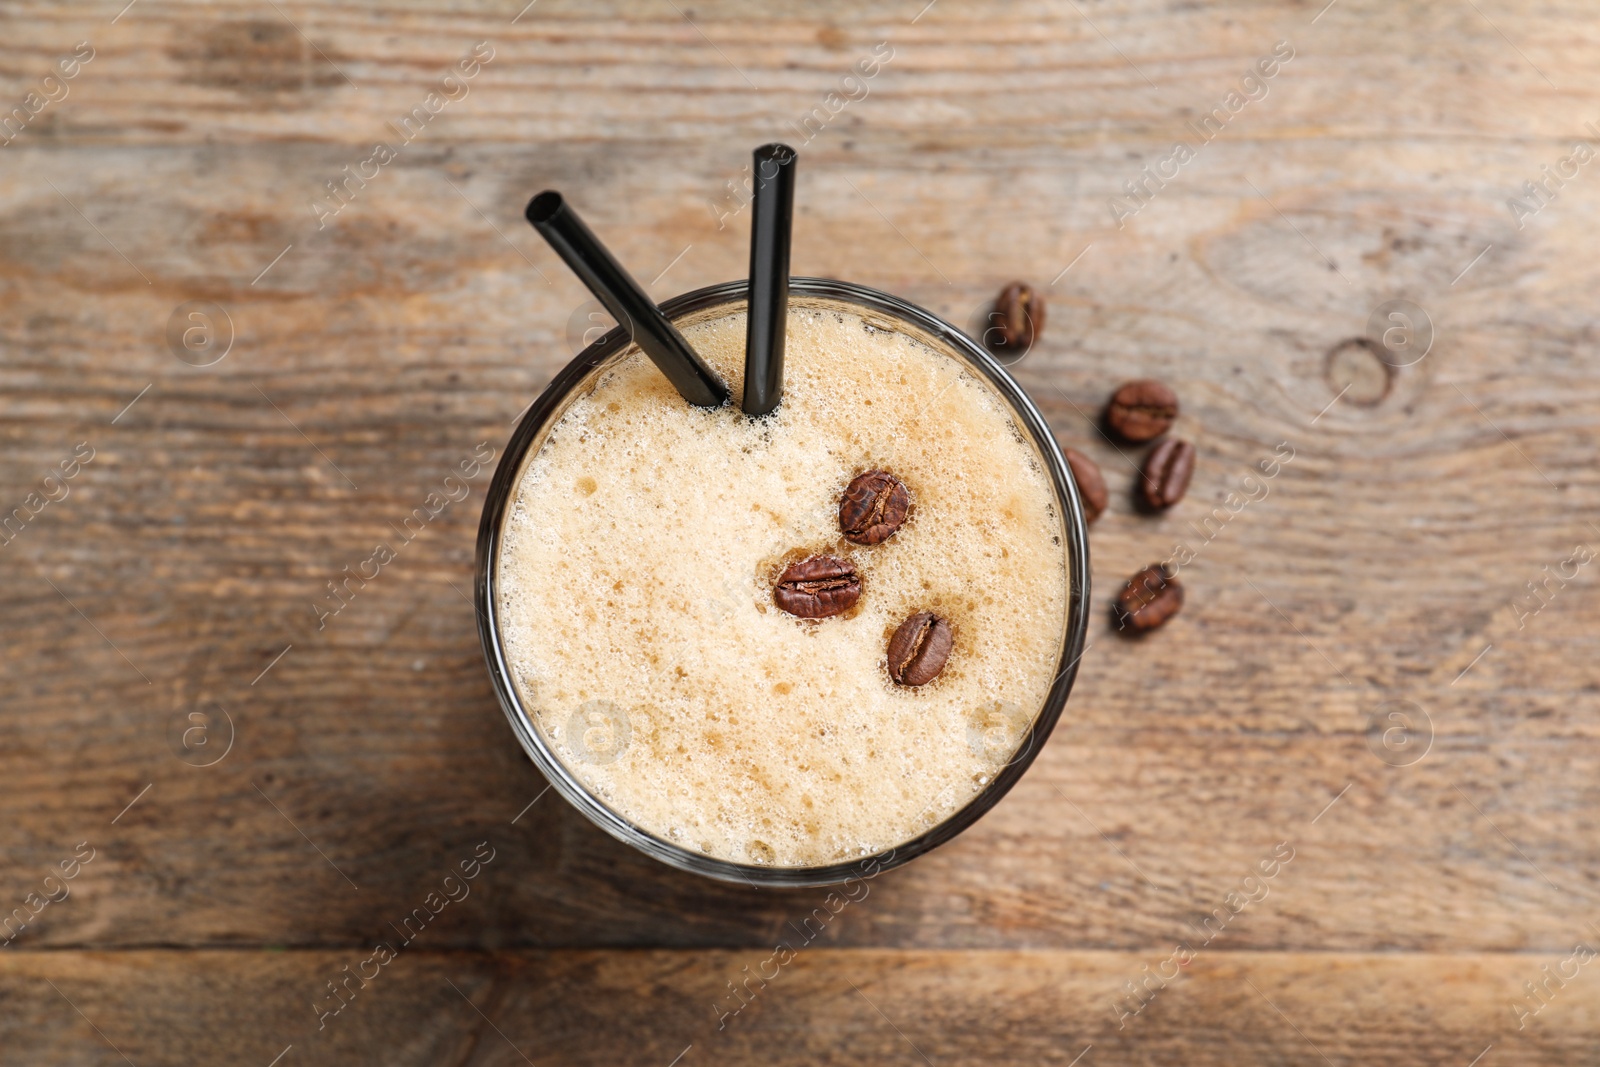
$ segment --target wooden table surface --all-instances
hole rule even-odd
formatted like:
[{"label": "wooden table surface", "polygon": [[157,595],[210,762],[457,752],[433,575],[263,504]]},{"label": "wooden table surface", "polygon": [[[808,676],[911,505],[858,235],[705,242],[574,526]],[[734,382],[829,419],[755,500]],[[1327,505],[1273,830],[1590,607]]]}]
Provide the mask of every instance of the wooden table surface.
[{"label": "wooden table surface", "polygon": [[[0,694],[0,1060],[7,1064],[1041,1064],[1577,1064],[1600,1056],[1600,681],[1594,638],[1600,622],[1600,390],[1596,346],[1600,18],[1581,0],[1337,0],[941,2],[486,4],[23,0],[1,8],[0,315]],[[484,471],[320,630],[317,604],[479,447],[500,454],[515,418],[580,344],[592,305],[520,215],[530,193],[560,187],[659,299],[744,273],[748,217],[735,193],[751,147],[776,138],[801,148],[794,272],[849,279],[903,295],[966,327],[1013,277],[1049,294],[1047,335],[1014,369],[1060,437],[1104,466],[1114,500],[1092,532],[1096,605],[1090,649],[1063,722],[1025,780],[967,834],[833,909],[822,890],[758,891],[673,872],[608,838],[555,796],[518,747],[490,689],[468,598]],[[1188,499],[1160,518],[1132,507],[1135,451],[1105,441],[1094,416],[1115,384],[1140,375],[1173,383],[1200,459]],[[1140,642],[1117,636],[1104,606],[1126,574],[1178,553],[1189,596],[1183,614]],[[1415,344],[1384,350],[1368,321],[1390,300],[1411,301]]]}]

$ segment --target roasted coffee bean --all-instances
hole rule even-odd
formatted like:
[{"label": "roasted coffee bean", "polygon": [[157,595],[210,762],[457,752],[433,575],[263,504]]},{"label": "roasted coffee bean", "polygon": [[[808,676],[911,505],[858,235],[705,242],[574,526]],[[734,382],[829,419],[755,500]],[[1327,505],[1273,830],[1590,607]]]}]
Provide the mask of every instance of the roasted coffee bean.
[{"label": "roasted coffee bean", "polygon": [[1158,443],[1146,458],[1141,475],[1141,491],[1146,504],[1155,509],[1169,508],[1183,498],[1190,482],[1195,458],[1195,449],[1189,442],[1170,437]]},{"label": "roasted coffee bean", "polygon": [[936,677],[946,664],[953,644],[953,630],[947,621],[929,612],[919,612],[906,619],[897,629],[888,642],[887,664],[890,675],[896,683],[907,686],[921,686]]},{"label": "roasted coffee bean", "polygon": [[1113,615],[1119,627],[1141,633],[1159,627],[1179,611],[1184,601],[1184,590],[1175,575],[1169,573],[1162,564],[1152,564],[1129,579],[1113,605]]},{"label": "roasted coffee bean", "polygon": [[849,484],[841,500],[839,511],[839,522],[845,537],[855,543],[865,545],[878,544],[893,535],[906,520],[910,503],[910,493],[902,481],[886,471],[870,470],[854,478]]},{"label": "roasted coffee bean", "polygon": [[861,594],[861,582],[855,567],[847,561],[828,556],[813,556],[789,565],[780,575],[774,591],[774,600],[778,607],[787,613],[806,619],[819,619],[837,615],[855,605]]},{"label": "roasted coffee bean", "polygon": [[1065,449],[1065,456],[1078,487],[1085,513],[1086,523],[1092,524],[1103,512],[1108,505],[1109,495],[1099,466],[1087,456],[1072,449]]},{"label": "roasted coffee bean", "polygon": [[1167,431],[1179,413],[1178,401],[1174,392],[1163,383],[1153,380],[1136,380],[1124,384],[1115,393],[1111,399],[1106,418],[1111,429],[1126,441],[1137,443],[1150,440]]},{"label": "roasted coffee bean", "polygon": [[1040,336],[1045,325],[1046,309],[1044,298],[1025,283],[1018,281],[1007,285],[997,297],[991,319],[993,326],[986,334],[986,339],[992,348],[1008,353],[1025,354]]}]

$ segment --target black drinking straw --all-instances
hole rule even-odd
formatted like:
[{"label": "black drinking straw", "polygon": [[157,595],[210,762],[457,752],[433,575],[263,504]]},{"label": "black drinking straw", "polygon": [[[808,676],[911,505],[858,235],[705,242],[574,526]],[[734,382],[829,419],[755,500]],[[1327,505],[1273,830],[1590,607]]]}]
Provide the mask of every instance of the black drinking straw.
[{"label": "black drinking straw", "polygon": [[550,189],[532,198],[525,212],[527,219],[675,387],[690,404],[706,407],[718,407],[728,399],[729,389],[699,357],[649,297],[557,192]]},{"label": "black drinking straw", "polygon": [[762,146],[754,151],[755,183],[751,230],[746,359],[742,408],[751,417],[768,414],[779,405],[782,395],[796,153],[787,145],[775,143]]}]

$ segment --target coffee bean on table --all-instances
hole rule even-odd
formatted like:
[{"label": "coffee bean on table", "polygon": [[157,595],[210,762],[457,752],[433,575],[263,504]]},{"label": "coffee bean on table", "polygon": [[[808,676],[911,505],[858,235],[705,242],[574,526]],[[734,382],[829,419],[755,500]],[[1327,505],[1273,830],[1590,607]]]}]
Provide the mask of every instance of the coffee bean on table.
[{"label": "coffee bean on table", "polygon": [[996,325],[985,335],[992,348],[1006,352],[1025,353],[1039,337],[1045,325],[1046,309],[1044,298],[1025,283],[1019,281],[1008,284],[997,297],[991,320]]},{"label": "coffee bean on table", "polygon": [[1175,575],[1168,572],[1163,564],[1152,564],[1130,578],[1113,605],[1113,614],[1120,628],[1142,633],[1159,627],[1179,611],[1184,601],[1184,590]]},{"label": "coffee bean on table", "polygon": [[945,665],[953,645],[953,630],[947,621],[929,612],[919,612],[906,619],[897,629],[888,642],[887,664],[889,673],[897,684],[914,687],[926,684],[939,674]]},{"label": "coffee bean on table", "polygon": [[1104,511],[1109,501],[1109,494],[1100,468],[1092,459],[1074,449],[1065,449],[1064,454],[1078,487],[1084,508],[1086,523],[1092,524]]},{"label": "coffee bean on table", "polygon": [[789,565],[780,575],[774,591],[774,601],[781,610],[801,618],[816,619],[831,617],[849,609],[858,601],[861,594],[861,582],[855,567],[847,561],[828,556],[813,556]]},{"label": "coffee bean on table", "polygon": [[856,544],[871,545],[880,543],[894,534],[906,520],[910,503],[910,492],[902,481],[887,471],[871,470],[853,478],[842,497],[839,510],[839,522],[845,537]]},{"label": "coffee bean on table", "polygon": [[1107,411],[1107,421],[1111,429],[1126,441],[1137,443],[1148,441],[1167,431],[1180,412],[1176,395],[1169,387],[1159,381],[1146,379],[1125,383],[1114,393]]},{"label": "coffee bean on table", "polygon": [[1143,498],[1150,507],[1157,509],[1169,508],[1182,499],[1190,483],[1195,457],[1195,448],[1188,442],[1173,437],[1159,442],[1146,458],[1141,475],[1141,490]]}]

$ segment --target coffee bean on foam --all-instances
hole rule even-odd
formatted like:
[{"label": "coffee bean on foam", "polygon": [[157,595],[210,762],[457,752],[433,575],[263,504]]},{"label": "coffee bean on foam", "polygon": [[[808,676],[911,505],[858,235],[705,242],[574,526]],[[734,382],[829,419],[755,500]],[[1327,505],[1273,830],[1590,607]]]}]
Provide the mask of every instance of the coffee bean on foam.
[{"label": "coffee bean on foam", "polygon": [[[604,803],[642,830],[695,851],[734,862],[808,867],[881,852],[913,838],[962,807],[1017,750],[1056,675],[1068,604],[1067,549],[1046,471],[998,395],[954,357],[852,314],[809,308],[797,300],[788,314],[784,403],[766,420],[747,420],[735,406],[709,411],[687,406],[642,354],[625,355],[574,399],[537,454],[526,459],[504,529],[496,610],[523,703],[555,755]],[[818,621],[796,618],[774,603],[774,584],[798,551],[850,560],[859,575],[862,596],[848,612]],[[875,546],[854,546],[842,536],[840,501],[859,472],[886,471],[915,490],[912,520]],[[950,622],[954,646],[934,685],[897,685],[887,670],[886,640],[907,617],[924,610]],[[746,321],[742,312],[683,325],[684,335],[738,396],[741,391]],[[582,760],[564,733],[576,708],[606,700],[627,715],[628,746],[610,761]],[[1025,710],[987,731],[985,745],[970,745],[972,716],[998,700]]]}]

